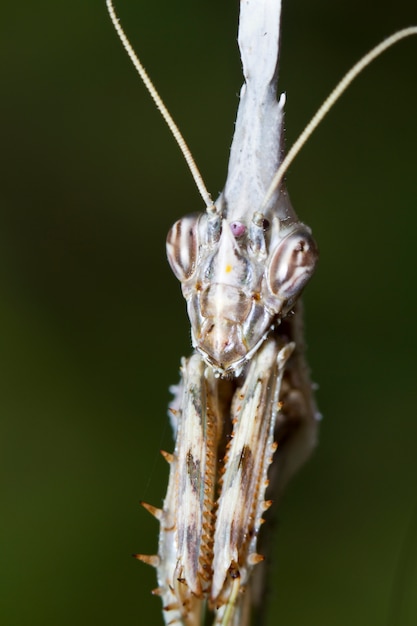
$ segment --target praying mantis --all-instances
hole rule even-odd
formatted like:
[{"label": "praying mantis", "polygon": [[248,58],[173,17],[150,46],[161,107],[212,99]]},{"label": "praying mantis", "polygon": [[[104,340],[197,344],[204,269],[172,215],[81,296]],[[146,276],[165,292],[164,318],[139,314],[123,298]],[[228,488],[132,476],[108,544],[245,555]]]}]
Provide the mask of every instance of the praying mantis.
[{"label": "praying mantis", "polygon": [[283,144],[284,95],[277,98],[278,62],[281,0],[246,0],[240,4],[239,43],[245,80],[241,94],[226,183],[221,195],[213,202],[186,144],[119,25],[111,0],[107,0],[108,10],[120,39],[179,145],[207,208],[203,214],[192,214],[177,221],[167,236],[168,261],[182,288],[191,326],[193,354],[181,362],[181,378],[170,407],[175,443],[174,453],[163,453],[170,466],[169,485],[162,509],[144,503],[144,507],[161,522],[158,555],[135,555],[157,569],[158,586],[154,593],[162,598],[165,623],[172,626],[198,626],[209,610],[217,626],[249,626],[252,614],[262,605],[264,581],[263,555],[258,551],[264,514],[282,492],[291,477],[308,458],[316,444],[319,418],[304,352],[301,295],[316,267],[319,251],[309,227],[300,222],[290,202],[283,178],[292,160],[329,109],[366,65],[400,39],[417,33],[415,26],[400,31],[372,50],[352,68],[327,99],[285,158]]}]

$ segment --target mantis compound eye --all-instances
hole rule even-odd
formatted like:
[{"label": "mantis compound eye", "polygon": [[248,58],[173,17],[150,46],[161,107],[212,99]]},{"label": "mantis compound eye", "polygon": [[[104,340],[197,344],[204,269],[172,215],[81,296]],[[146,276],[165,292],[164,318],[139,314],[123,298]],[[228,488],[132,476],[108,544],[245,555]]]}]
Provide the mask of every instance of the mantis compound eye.
[{"label": "mantis compound eye", "polygon": [[199,246],[198,226],[201,215],[193,214],[179,220],[173,225],[168,234],[166,243],[167,255],[169,263],[176,277],[181,281],[186,281],[193,275],[196,269]]},{"label": "mantis compound eye", "polygon": [[272,254],[267,271],[267,280],[268,286],[272,293],[283,300],[295,299],[302,290],[314,271],[318,258],[318,251],[317,246],[309,230],[305,227],[295,231],[282,240]]}]

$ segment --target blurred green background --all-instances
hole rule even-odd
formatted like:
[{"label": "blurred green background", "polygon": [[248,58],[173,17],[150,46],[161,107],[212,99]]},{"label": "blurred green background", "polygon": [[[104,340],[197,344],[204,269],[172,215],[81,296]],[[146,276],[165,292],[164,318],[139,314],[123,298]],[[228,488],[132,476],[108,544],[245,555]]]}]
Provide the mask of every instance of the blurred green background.
[{"label": "blurred green background", "polygon": [[[5,626],[129,626],[161,623],[160,602],[149,594],[156,585],[154,571],[130,558],[131,552],[156,552],[157,524],[138,504],[141,499],[160,505],[169,473],[158,449],[173,449],[166,411],[169,385],[177,381],[180,356],[190,353],[188,325],[179,288],[165,261],[165,232],[176,218],[203,206],[180,154],[115,37],[102,0],[62,2],[26,0],[2,4],[1,35],[0,327],[1,411],[0,623]],[[283,626],[410,626],[417,623],[417,422],[416,241],[417,41],[414,37],[388,52],[358,79],[304,149],[288,174],[288,186],[296,211],[313,229],[322,251],[319,269],[306,294],[309,357],[324,419],[317,454],[290,487],[282,507],[276,536],[269,625]],[[224,183],[241,77],[236,38],[238,3],[222,0],[155,3],[119,0],[116,6],[126,30],[185,135],[214,198]],[[291,143],[343,73],[366,51],[394,30],[417,22],[416,0],[378,3],[289,0],[284,5],[280,89],[287,91],[287,144]]]}]

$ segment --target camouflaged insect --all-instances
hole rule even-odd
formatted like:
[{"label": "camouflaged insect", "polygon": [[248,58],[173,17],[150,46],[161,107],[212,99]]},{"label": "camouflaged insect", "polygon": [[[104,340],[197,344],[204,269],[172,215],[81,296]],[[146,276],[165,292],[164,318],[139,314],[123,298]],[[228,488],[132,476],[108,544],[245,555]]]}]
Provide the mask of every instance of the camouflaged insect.
[{"label": "camouflaged insect", "polygon": [[198,626],[204,622],[207,610],[212,612],[216,626],[247,626],[262,603],[265,574],[259,550],[263,514],[271,506],[270,492],[277,501],[289,478],[308,457],[316,441],[318,418],[304,352],[301,302],[298,298],[313,272],[319,255],[309,228],[298,221],[281,179],[304,143],[355,77],[385,50],[406,37],[417,34],[417,26],[401,29],[379,44],[356,63],[332,91],[284,158],[282,140],[284,95],[277,100],[276,92],[279,44],[280,0],[242,0],[240,7],[239,43],[245,80],[241,94],[225,189],[214,205],[186,143],[119,24],[111,0],[106,0],[111,20],[131,60],[178,143],[207,208],[206,213],[185,217],[175,223],[167,236],[167,257],[182,287],[191,324],[194,355],[182,361],[180,384],[173,389],[174,398],[170,408],[175,440],[174,453],[162,453],[170,465],[168,490],[162,509],[142,503],[160,522],[158,555],[136,557],[156,567],[159,586],[153,592],[161,596],[165,623],[174,626]]},{"label": "camouflaged insect", "polygon": [[417,32],[417,27],[410,27],[394,33],[357,62],[326,99],[284,159],[282,140],[284,96],[276,98],[281,0],[244,0],[240,5],[239,42],[245,80],[241,95],[225,188],[214,205],[186,143],[118,23],[111,0],[106,0],[112,22],[125,48],[180,147],[208,211],[179,219],[167,235],[167,255],[173,271],[181,283],[191,325],[194,355],[182,361],[180,384],[173,389],[174,399],[170,408],[175,440],[174,454],[163,453],[170,465],[168,489],[162,509],[142,503],[160,522],[158,555],[136,557],[156,567],[159,586],[153,592],[161,596],[166,624],[173,626],[198,626],[204,622],[207,610],[213,613],[215,626],[250,626],[252,614],[262,605],[264,584],[263,558],[258,551],[263,514],[270,507],[269,492],[277,500],[290,477],[308,457],[315,443],[318,417],[304,355],[301,302],[299,296],[314,271],[318,254],[310,229],[298,221],[281,179],[298,151],[349,84],[370,63],[393,44]]},{"label": "camouflaged insect", "polygon": [[245,78],[242,89],[225,190],[205,214],[194,214],[176,221],[167,238],[168,259],[186,298],[195,353],[181,364],[181,378],[172,406],[176,437],[175,451],[170,457],[169,485],[162,511],[158,512],[161,527],[158,556],[154,558],[159,586],[156,592],[162,597],[166,624],[194,626],[200,624],[207,608],[213,612],[216,625],[247,625],[252,606],[260,601],[251,587],[252,572],[257,567],[261,576],[263,558],[258,552],[258,536],[265,512],[271,504],[266,493],[269,482],[268,471],[275,453],[274,489],[276,497],[294,471],[308,456],[316,440],[317,413],[303,356],[299,296],[313,272],[319,255],[309,228],[299,222],[283,184],[265,208],[262,203],[281,160],[284,97],[276,98],[280,2],[265,2],[262,11],[255,11],[254,0],[241,4],[239,40]]},{"label": "camouflaged insect", "polygon": [[[283,183],[271,192],[270,186],[282,160],[284,95],[276,99],[281,0],[246,0],[240,4],[239,44],[245,79],[242,89],[225,188],[214,205],[197,175],[196,182],[207,204],[206,213],[189,215],[176,222],[167,236],[167,256],[173,271],[181,283],[191,325],[194,355],[182,361],[180,383],[175,389],[170,410],[175,438],[174,453],[163,453],[170,465],[168,489],[162,509],[143,504],[160,522],[158,555],[136,557],[156,567],[159,587],[153,591],[162,598],[165,623],[174,626],[197,626],[203,622],[207,611],[212,612],[215,625],[248,626],[251,613],[262,601],[263,556],[259,553],[259,537],[265,511],[271,506],[270,491],[276,501],[289,478],[308,457],[316,441],[317,414],[304,355],[300,295],[313,272],[319,255],[310,229],[298,220]],[[106,0],[113,23],[137,69],[177,139],[183,141],[119,25],[110,0]]]}]

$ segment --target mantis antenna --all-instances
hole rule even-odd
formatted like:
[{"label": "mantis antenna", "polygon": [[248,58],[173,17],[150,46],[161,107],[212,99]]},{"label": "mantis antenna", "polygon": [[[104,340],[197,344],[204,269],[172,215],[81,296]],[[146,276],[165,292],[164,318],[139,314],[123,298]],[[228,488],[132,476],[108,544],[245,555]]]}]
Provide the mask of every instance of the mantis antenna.
[{"label": "mantis antenna", "polygon": [[[333,106],[357,76],[373,61],[389,48],[403,39],[413,35],[417,35],[417,26],[412,26],[398,31],[383,41],[362,57],[344,76],[319,108],[286,155],[273,178],[263,201],[260,211],[263,212],[277,189],[291,164],[303,146]],[[209,212],[216,212],[216,208],[206,187],[200,172],[188,146],[183,136],[164,103],[129,41],[119,21],[114,9],[112,0],[106,0],[107,9],[114,27],[126,51],[145,86],[169,128],[181,151],[189,168],[200,194]]]},{"label": "mantis antenna", "polygon": [[353,81],[369,64],[389,48],[401,40],[412,35],[417,35],[417,25],[402,29],[396,32],[376,46],[361,58],[344,76],[319,108],[293,145],[283,160],[272,180],[264,199],[260,212],[265,209],[274,193],[278,188],[291,163],[322,120]]},{"label": "mantis antenna", "polygon": [[169,128],[180,149],[191,172],[199,192],[205,203],[208,211],[215,212],[216,209],[198,168],[189,148],[183,136],[168,110],[145,69],[134,50],[121,26],[113,6],[112,0],[106,0],[107,9],[114,27],[127,53],[145,86]]}]

